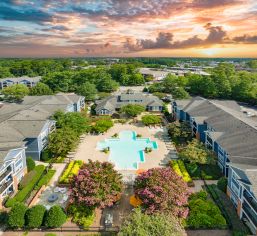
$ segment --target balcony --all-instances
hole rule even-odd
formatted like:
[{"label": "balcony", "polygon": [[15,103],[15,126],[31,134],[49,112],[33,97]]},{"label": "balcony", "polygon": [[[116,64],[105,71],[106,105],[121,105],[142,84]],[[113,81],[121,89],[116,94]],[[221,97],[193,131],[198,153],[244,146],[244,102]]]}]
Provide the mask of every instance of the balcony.
[{"label": "balcony", "polygon": [[12,170],[10,169],[12,168],[8,168],[0,177],[0,182],[10,174]]},{"label": "balcony", "polygon": [[13,179],[12,178],[10,179],[6,182],[0,186],[0,194],[2,194],[11,183],[12,185]]},{"label": "balcony", "polygon": [[243,195],[244,197],[252,208],[256,211],[254,212],[257,212],[257,203],[255,199],[246,191],[245,190]]},{"label": "balcony", "polygon": [[245,201],[242,206],[242,207],[244,211],[248,216],[249,218],[257,228],[257,215],[250,207]]}]

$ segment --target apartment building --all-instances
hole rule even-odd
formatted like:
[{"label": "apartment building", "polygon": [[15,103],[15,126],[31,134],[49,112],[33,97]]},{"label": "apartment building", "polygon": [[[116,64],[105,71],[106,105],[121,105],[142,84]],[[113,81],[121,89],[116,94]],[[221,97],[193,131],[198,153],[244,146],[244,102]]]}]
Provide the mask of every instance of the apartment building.
[{"label": "apartment building", "polygon": [[[256,233],[257,221],[256,201],[257,193],[257,182],[255,176],[257,172],[257,122],[247,116],[242,112],[240,107],[235,101],[223,100],[208,100],[200,97],[196,97],[188,100],[184,100],[174,101],[172,105],[174,117],[178,120],[185,121],[189,123],[192,129],[192,134],[202,142],[218,156],[218,164],[224,175],[228,177],[227,193],[237,209],[238,214],[240,218],[247,222],[253,233]],[[245,196],[250,196],[251,200],[247,201]]]},{"label": "apartment building", "polygon": [[20,77],[6,78],[0,79],[0,90],[6,87],[8,87],[12,85],[19,84],[23,84],[30,88],[35,86],[41,79],[41,76],[34,77],[30,77],[24,76],[25,77]]},{"label": "apartment building", "polygon": [[48,135],[55,130],[55,121],[51,118],[54,113],[59,110],[66,112],[78,112],[85,107],[84,97],[78,96],[74,94],[56,94],[58,95],[44,96],[26,96],[21,103],[3,103],[0,107],[0,206],[3,199],[8,195],[14,194],[18,188],[18,184],[27,171],[26,162],[26,157],[31,157],[35,160],[40,160],[41,153],[46,148],[48,140]]}]

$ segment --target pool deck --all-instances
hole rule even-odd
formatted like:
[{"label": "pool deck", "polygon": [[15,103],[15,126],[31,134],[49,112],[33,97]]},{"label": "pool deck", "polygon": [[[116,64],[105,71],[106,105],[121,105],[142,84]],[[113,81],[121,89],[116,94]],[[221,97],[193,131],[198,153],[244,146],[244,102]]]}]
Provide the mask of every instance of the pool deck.
[{"label": "pool deck", "polygon": [[[111,138],[111,136],[124,130],[130,130],[142,135],[142,137],[148,138],[152,141],[156,141],[158,145],[158,149],[154,150],[150,153],[145,154],[145,163],[139,163],[139,169],[146,170],[155,167],[160,167],[167,163],[170,158],[176,158],[175,150],[172,144],[167,142],[167,135],[166,131],[161,128],[150,128],[146,127],[139,123],[135,125],[133,124],[115,124],[109,131],[102,135],[87,135],[80,143],[74,156],[74,159],[78,160],[82,160],[86,162],[90,159],[94,161],[98,160],[99,161],[108,161],[109,153],[107,154],[96,149],[97,143],[107,138]],[[132,174],[136,172],[136,170],[129,170],[128,172]]]}]

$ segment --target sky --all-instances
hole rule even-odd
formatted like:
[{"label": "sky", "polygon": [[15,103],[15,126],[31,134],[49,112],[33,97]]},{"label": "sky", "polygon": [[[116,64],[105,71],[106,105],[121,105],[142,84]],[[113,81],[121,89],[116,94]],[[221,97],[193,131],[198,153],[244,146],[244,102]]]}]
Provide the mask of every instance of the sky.
[{"label": "sky", "polygon": [[103,56],[112,57],[132,57],[136,56],[145,57],[257,57],[257,0],[94,0],[0,0],[0,57],[99,57]]}]

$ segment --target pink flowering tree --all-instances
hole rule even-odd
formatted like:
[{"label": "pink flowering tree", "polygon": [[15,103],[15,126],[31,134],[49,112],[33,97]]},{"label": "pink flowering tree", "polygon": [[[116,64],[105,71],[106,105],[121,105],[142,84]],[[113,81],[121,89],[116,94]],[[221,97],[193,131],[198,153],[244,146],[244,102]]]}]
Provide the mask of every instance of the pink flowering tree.
[{"label": "pink flowering tree", "polygon": [[122,177],[114,168],[113,164],[106,162],[102,163],[98,161],[94,162],[89,159],[89,162],[82,167],[79,172],[77,176],[74,177],[71,183],[70,196],[70,202],[79,205],[85,205],[89,207],[98,207],[103,208],[107,206],[112,206],[115,201],[119,200],[121,193],[123,189]]},{"label": "pink flowering tree", "polygon": [[188,214],[188,208],[186,207],[188,203],[188,199],[190,192],[186,184],[181,177],[176,174],[172,168],[169,167],[165,168],[154,168],[142,173],[136,178],[135,183],[135,195],[142,200],[142,206],[146,213],[150,214],[158,212],[166,212],[178,217],[186,218]]}]

